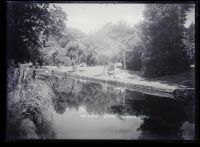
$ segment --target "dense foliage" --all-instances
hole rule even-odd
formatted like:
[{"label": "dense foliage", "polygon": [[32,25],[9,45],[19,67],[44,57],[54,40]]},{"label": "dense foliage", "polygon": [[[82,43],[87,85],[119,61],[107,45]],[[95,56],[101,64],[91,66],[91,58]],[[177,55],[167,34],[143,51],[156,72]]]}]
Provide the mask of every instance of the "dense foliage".
[{"label": "dense foliage", "polygon": [[58,40],[51,36],[49,38],[42,50],[42,52],[44,55],[44,65],[60,66],[61,65],[69,66],[73,64],[76,66],[78,64],[84,61],[84,52],[80,46],[79,40],[85,36],[82,32],[76,29],[72,28],[68,28],[66,27],[62,35]]},{"label": "dense foliage", "polygon": [[126,54],[126,63],[127,69],[136,70],[141,70],[141,57],[143,50],[144,46],[142,40],[141,41],[142,30],[141,25],[142,27],[142,22],[139,22],[139,23],[135,25],[133,29],[134,31],[131,37],[128,41],[126,45],[127,46],[126,49],[127,47]]},{"label": "dense foliage", "polygon": [[193,23],[188,27],[190,28],[186,28],[185,35],[185,40],[184,40],[185,42],[187,55],[190,57],[190,62],[191,64],[195,64],[195,25]]},{"label": "dense foliage", "polygon": [[21,63],[30,61],[34,63],[38,62],[42,62],[41,49],[45,43],[45,42],[49,35],[53,35],[53,36],[58,38],[61,34],[62,31],[65,27],[66,14],[62,10],[62,9],[54,5],[46,3],[38,3],[32,2],[28,3],[22,2],[7,2],[7,25],[8,23],[7,30],[7,50],[8,60],[12,59],[17,63],[21,62]]},{"label": "dense foliage", "polygon": [[122,62],[122,52],[129,46],[133,46],[133,41],[137,39],[133,37],[133,28],[125,23],[124,22],[120,22],[116,24],[109,23],[105,25],[97,32],[86,35],[79,30],[72,28],[66,27],[64,34],[58,41],[51,37],[48,42],[46,46],[43,50],[46,55],[45,62],[46,65],[57,65],[56,60],[52,60],[60,54],[64,57],[69,59],[70,64],[66,64],[63,62],[59,64],[66,65],[72,65],[72,61],[76,65],[85,62],[88,66],[103,65],[114,64],[112,63]]},{"label": "dense foliage", "polygon": [[155,4],[149,4],[151,5],[146,5],[144,13],[145,21],[142,30],[142,38],[144,45],[144,49],[142,57],[142,72],[143,76],[150,77],[154,77],[172,74],[175,73],[180,72],[188,68],[189,64],[190,66],[189,57],[185,49],[186,47],[183,40],[185,39],[184,33],[185,29],[184,25],[186,20],[186,15],[189,11],[192,5],[184,4]]}]

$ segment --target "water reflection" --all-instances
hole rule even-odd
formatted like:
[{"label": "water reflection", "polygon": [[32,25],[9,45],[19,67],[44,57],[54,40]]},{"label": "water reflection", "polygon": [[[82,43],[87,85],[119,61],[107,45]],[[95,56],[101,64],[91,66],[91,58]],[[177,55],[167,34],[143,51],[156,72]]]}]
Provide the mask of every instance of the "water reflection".
[{"label": "water reflection", "polygon": [[57,81],[53,87],[56,94],[54,101],[54,108],[56,113],[54,115],[55,124],[54,125],[57,131],[57,138],[70,139],[156,139],[173,140],[194,139],[194,117],[192,117],[194,112],[187,112],[191,110],[184,106],[187,102],[177,102],[176,100],[152,96],[132,91],[126,89],[113,87],[103,84],[87,82],[68,78],[69,79],[62,79]]}]

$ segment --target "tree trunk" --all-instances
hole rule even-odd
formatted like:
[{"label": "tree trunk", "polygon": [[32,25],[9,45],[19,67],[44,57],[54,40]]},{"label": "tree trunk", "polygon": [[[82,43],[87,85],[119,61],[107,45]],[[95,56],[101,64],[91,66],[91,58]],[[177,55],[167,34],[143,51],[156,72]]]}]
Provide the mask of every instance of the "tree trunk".
[{"label": "tree trunk", "polygon": [[74,57],[72,60],[73,70],[74,71],[76,71],[76,65]]},{"label": "tree trunk", "polygon": [[123,68],[125,71],[126,67],[126,62],[125,51],[123,51]]},{"label": "tree trunk", "polygon": [[101,74],[102,75],[106,75],[107,71],[108,65],[107,66],[105,63],[104,68]]}]

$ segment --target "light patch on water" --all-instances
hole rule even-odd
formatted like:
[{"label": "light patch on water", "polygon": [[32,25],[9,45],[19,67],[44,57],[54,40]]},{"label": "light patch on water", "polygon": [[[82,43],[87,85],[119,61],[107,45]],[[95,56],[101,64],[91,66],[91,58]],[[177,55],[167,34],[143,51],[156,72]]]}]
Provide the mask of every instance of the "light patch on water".
[{"label": "light patch on water", "polygon": [[[91,115],[87,114],[83,114],[79,116],[83,117],[87,117],[98,118],[116,118],[117,116],[109,114],[106,114],[102,116],[100,115]],[[136,118],[138,117],[134,116],[122,116],[121,118],[123,119]]]},{"label": "light patch on water", "polygon": [[84,107],[80,107],[78,111],[74,109],[66,109],[65,113],[61,115],[55,112],[54,115],[54,129],[56,133],[56,138],[59,139],[137,139],[139,136],[141,132],[136,130],[138,129],[143,121],[140,118],[136,117],[125,117],[122,119],[117,118],[117,116],[113,115],[107,115],[109,114],[104,115],[104,117],[92,117],[82,117],[85,113],[86,111]]},{"label": "light patch on water", "polygon": [[186,140],[192,140],[196,137],[194,137],[195,131],[195,125],[190,123],[187,121],[185,122],[184,122],[182,126],[183,132],[183,138]]}]

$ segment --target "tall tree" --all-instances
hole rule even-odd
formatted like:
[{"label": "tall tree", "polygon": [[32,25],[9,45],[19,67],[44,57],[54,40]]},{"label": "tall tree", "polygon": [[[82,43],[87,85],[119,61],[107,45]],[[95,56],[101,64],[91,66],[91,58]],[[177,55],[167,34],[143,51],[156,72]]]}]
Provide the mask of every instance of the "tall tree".
[{"label": "tall tree", "polygon": [[185,32],[184,26],[186,19],[187,12],[189,12],[192,5],[188,4],[149,4],[145,6],[144,15],[145,20],[143,26],[143,32],[142,38],[144,45],[144,51],[142,55],[142,75],[148,77],[153,77],[162,76],[175,73],[180,72],[188,68],[189,62],[189,58],[185,50],[185,45],[183,41],[184,37],[184,30]]},{"label": "tall tree", "polygon": [[144,22],[140,22],[135,25],[134,26],[133,30],[134,30],[132,34],[131,33],[131,37],[127,40],[127,44],[126,47],[127,45],[126,57],[126,61],[127,69],[136,70],[141,70],[141,57],[143,50],[144,46],[143,48],[143,43],[141,39],[142,32],[141,31],[141,27],[143,23]]},{"label": "tall tree", "polygon": [[50,34],[56,37],[60,36],[62,31],[65,27],[66,14],[62,10],[62,9],[54,5],[48,3],[26,2],[7,2],[7,50],[8,60],[13,59],[16,63],[23,62],[31,61],[34,63],[41,58],[41,47],[45,44],[45,40],[47,39]]}]

